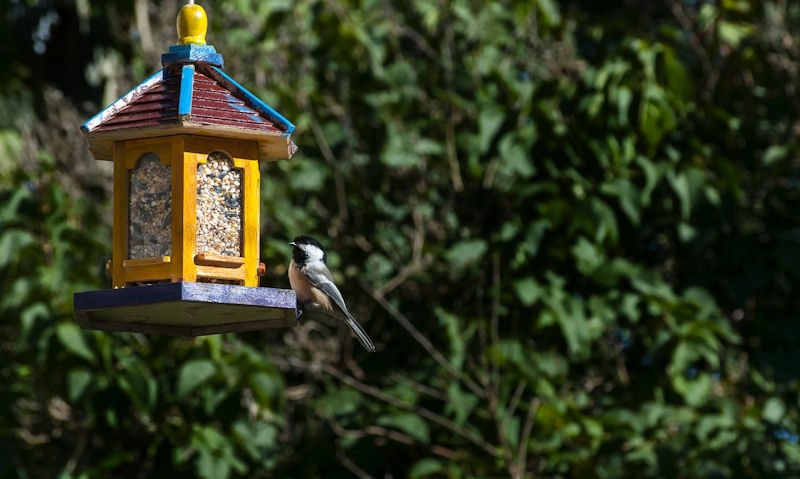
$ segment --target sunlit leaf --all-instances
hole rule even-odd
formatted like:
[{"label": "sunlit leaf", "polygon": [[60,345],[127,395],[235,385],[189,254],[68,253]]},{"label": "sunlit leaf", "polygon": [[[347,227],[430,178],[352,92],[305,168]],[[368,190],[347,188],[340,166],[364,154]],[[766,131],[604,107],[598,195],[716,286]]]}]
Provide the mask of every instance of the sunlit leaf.
[{"label": "sunlit leaf", "polygon": [[396,428],[412,437],[421,443],[425,444],[429,442],[429,431],[427,423],[418,415],[410,413],[399,413],[395,414],[385,415],[378,418],[377,423],[384,426]]},{"label": "sunlit leaf", "polygon": [[698,407],[706,403],[709,399],[712,393],[712,380],[710,375],[706,373],[698,374],[695,378],[690,378],[685,375],[674,376],[673,383],[676,390],[682,394],[687,404],[691,406]]},{"label": "sunlit leaf", "polygon": [[179,397],[184,397],[193,392],[198,387],[213,377],[216,373],[216,367],[212,361],[204,359],[194,359],[183,364],[179,372],[176,392]]},{"label": "sunlit leaf", "polygon": [[460,241],[450,248],[446,254],[446,258],[453,268],[457,271],[461,270],[482,259],[488,249],[488,245],[486,241],[481,239],[473,239]]},{"label": "sunlit leaf", "polygon": [[423,458],[413,465],[408,474],[409,479],[421,479],[433,476],[444,471],[445,468],[441,461],[430,458]]},{"label": "sunlit leaf", "polygon": [[773,423],[779,423],[783,419],[786,409],[784,402],[779,397],[770,397],[764,404],[762,412],[762,418],[766,421]]},{"label": "sunlit leaf", "polygon": [[352,389],[340,388],[328,393],[316,400],[315,406],[317,411],[324,417],[333,417],[351,414],[357,410],[362,402],[362,398],[359,392]]},{"label": "sunlit leaf", "polygon": [[94,363],[96,359],[94,353],[88,346],[84,338],[84,334],[74,323],[65,322],[59,324],[56,328],[56,332],[60,342],[71,353],[88,361]]},{"label": "sunlit leaf", "polygon": [[545,22],[550,26],[555,26],[559,24],[561,20],[561,17],[557,3],[552,0],[537,0],[536,4],[537,4]]},{"label": "sunlit leaf", "polygon": [[70,401],[74,401],[81,397],[90,383],[92,378],[92,374],[87,368],[76,368],[70,370],[67,375],[67,393]]},{"label": "sunlit leaf", "polygon": [[544,294],[544,290],[540,286],[534,278],[529,277],[521,279],[514,283],[514,289],[520,301],[526,306],[531,306]]},{"label": "sunlit leaf", "polygon": [[581,273],[588,275],[592,274],[603,262],[605,258],[603,256],[600,250],[595,245],[584,238],[582,236],[572,249],[572,253],[576,261],[576,266]]},{"label": "sunlit leaf", "polygon": [[455,382],[451,382],[447,389],[447,395],[450,401],[446,407],[446,411],[454,416],[456,424],[464,424],[479,402],[479,398],[473,394],[463,389]]},{"label": "sunlit leaf", "polygon": [[36,240],[32,234],[26,231],[14,229],[5,231],[0,230],[0,267],[6,267],[13,259],[17,258],[21,255],[21,251],[27,247],[35,244]]},{"label": "sunlit leaf", "polygon": [[480,113],[478,122],[479,130],[479,147],[481,152],[486,152],[488,149],[492,140],[497,133],[505,117],[505,111],[498,105],[491,105],[493,106],[484,108]]}]

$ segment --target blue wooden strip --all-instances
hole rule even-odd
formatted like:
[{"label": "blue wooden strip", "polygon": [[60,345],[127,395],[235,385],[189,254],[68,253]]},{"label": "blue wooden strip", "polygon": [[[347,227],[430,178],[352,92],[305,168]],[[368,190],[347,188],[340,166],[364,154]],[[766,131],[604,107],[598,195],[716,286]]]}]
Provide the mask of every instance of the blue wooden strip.
[{"label": "blue wooden strip", "polygon": [[175,63],[190,63],[201,62],[208,63],[215,66],[222,67],[224,62],[221,54],[217,53],[214,47],[210,45],[198,45],[191,44],[187,45],[173,45],[169,47],[169,53],[162,53],[162,65],[166,67],[167,65]]},{"label": "blue wooden strip", "polygon": [[295,125],[271,107],[250,92],[217,67],[212,67],[212,71],[216,74],[214,79],[221,83],[225,83],[228,88],[234,90],[241,95],[257,110],[268,117],[277,124],[277,126],[284,131],[284,136],[288,136],[295,130]]},{"label": "blue wooden strip", "polygon": [[196,301],[212,303],[247,305],[270,307],[274,307],[296,309],[296,298],[293,290],[262,287],[250,287],[233,285],[194,282],[182,282],[182,300],[187,301]]},{"label": "blue wooden strip", "polygon": [[107,290],[80,292],[74,294],[74,306],[76,311],[124,306],[132,306],[157,302],[178,300],[181,296],[181,283],[160,283],[150,285],[136,286]]},{"label": "blue wooden strip", "polygon": [[74,306],[76,311],[81,311],[133,306],[172,301],[184,301],[236,305],[296,309],[296,299],[294,291],[282,289],[209,283],[171,282],[96,291],[74,293]]},{"label": "blue wooden strip", "polygon": [[191,115],[192,101],[194,90],[194,78],[195,68],[193,64],[185,64],[182,68],[178,106],[178,115]]}]

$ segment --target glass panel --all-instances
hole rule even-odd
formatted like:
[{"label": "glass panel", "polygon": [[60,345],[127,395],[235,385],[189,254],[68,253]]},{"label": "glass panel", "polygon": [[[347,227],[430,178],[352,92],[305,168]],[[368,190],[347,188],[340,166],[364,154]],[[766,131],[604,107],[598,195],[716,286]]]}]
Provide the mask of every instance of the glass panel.
[{"label": "glass panel", "polygon": [[172,211],[171,206],[171,167],[163,164],[155,153],[146,153],[140,159],[136,167],[129,172],[129,197],[128,212],[129,216],[128,247],[128,259],[136,259],[165,256],[171,255],[171,243],[172,239],[171,224]]},{"label": "glass panel", "polygon": [[197,176],[197,253],[209,253],[226,256],[241,256],[242,228],[242,177],[241,170],[233,168],[233,162],[226,153],[215,152],[208,156],[207,163],[198,165]]}]

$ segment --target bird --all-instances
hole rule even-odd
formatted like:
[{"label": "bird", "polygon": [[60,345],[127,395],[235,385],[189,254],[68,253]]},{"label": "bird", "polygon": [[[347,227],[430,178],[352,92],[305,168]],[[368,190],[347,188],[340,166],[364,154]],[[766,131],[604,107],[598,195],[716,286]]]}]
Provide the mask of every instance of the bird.
[{"label": "bird", "polygon": [[366,332],[348,310],[341,293],[337,287],[327,266],[327,254],[320,242],[311,236],[300,235],[288,244],[293,247],[292,258],[288,271],[289,282],[296,295],[298,302],[302,308],[308,306],[324,312],[328,312],[338,319],[342,320],[350,327],[365,350],[375,352],[375,346]]}]

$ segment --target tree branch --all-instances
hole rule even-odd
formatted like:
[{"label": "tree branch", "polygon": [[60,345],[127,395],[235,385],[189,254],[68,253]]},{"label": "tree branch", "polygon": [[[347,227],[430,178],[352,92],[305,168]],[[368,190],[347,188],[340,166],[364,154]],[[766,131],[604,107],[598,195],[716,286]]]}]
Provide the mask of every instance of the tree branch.
[{"label": "tree branch", "polygon": [[523,427],[518,446],[517,457],[517,468],[520,474],[524,474],[527,466],[527,459],[528,455],[527,450],[528,443],[532,432],[533,422],[537,411],[541,402],[540,399],[535,397],[531,400]]},{"label": "tree branch", "polygon": [[384,298],[371,289],[367,284],[362,281],[361,286],[388,313],[431,355],[435,361],[453,377],[461,381],[475,394],[480,397],[485,397],[484,390],[462,372],[456,369],[434,346],[429,339],[422,334],[411,322],[410,320],[393,306]]},{"label": "tree branch", "polygon": [[492,457],[496,455],[494,446],[486,441],[478,435],[446,418],[420,406],[406,403],[391,396],[372,386],[363,383],[354,378],[347,375],[330,365],[322,365],[323,370],[330,375],[351,387],[361,392],[401,409],[413,412],[447,429],[457,435],[470,442],[481,449]]}]

